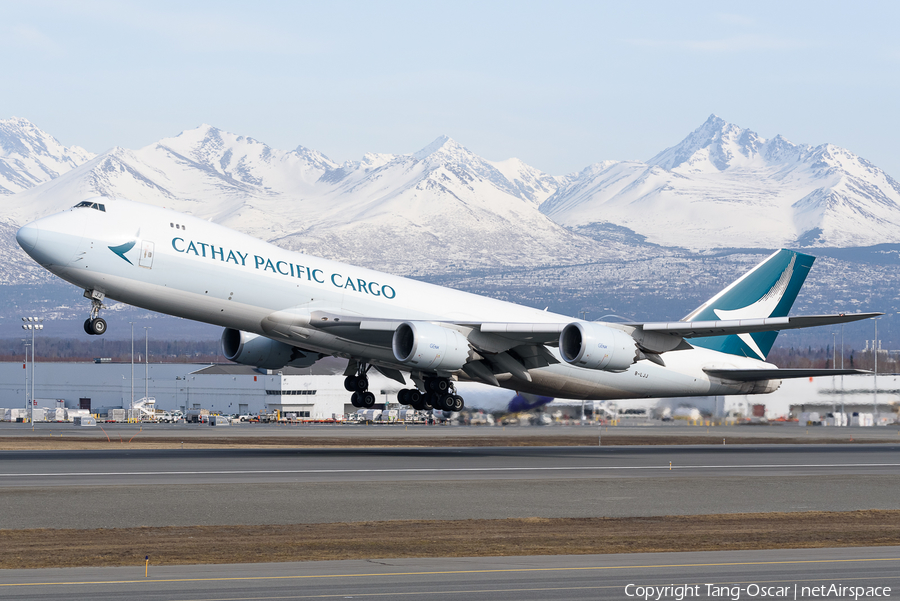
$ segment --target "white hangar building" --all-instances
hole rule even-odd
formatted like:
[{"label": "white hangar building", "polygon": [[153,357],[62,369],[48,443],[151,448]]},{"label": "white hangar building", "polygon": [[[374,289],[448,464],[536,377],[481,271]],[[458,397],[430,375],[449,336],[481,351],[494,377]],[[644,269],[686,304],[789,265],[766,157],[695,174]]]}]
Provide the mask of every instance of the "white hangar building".
[{"label": "white hangar building", "polygon": [[[110,407],[130,407],[132,399],[137,401],[146,395],[156,399],[156,408],[164,410],[204,409],[225,414],[252,414],[279,411],[313,419],[330,419],[336,415],[356,412],[343,385],[343,365],[333,365],[326,359],[323,366],[269,370],[234,364],[135,364],[132,376],[132,363],[96,363],[40,362],[36,364],[34,391],[37,407],[56,407],[62,400],[65,407],[89,409],[93,412]],[[0,409],[25,407],[30,394],[32,365],[20,363],[0,363]],[[370,372],[370,390],[376,394],[378,403],[395,402],[400,384]]]}]

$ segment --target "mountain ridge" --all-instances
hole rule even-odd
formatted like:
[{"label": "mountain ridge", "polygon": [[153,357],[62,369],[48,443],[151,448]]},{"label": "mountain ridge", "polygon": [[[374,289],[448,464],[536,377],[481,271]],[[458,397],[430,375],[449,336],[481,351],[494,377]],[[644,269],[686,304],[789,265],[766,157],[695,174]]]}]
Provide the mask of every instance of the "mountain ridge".
[{"label": "mountain ridge", "polygon": [[676,145],[662,151],[647,161],[608,161],[589,166],[544,202],[540,209],[558,223],[580,230],[595,224],[610,223],[628,228],[663,246],[679,246],[695,249],[734,246],[768,247],[789,246],[861,246],[900,241],[900,185],[875,165],[840,147],[828,143],[815,146],[793,144],[780,135],[766,141],[750,129],[743,129],[713,115]]},{"label": "mountain ridge", "polygon": [[11,195],[51,180],[93,158],[95,155],[78,146],[65,147],[57,140],[25,119],[13,117],[9,119],[0,119],[0,195]]},{"label": "mountain ridge", "polygon": [[900,242],[900,184],[877,167],[847,150],[828,143],[814,146],[793,143],[780,135],[767,139],[713,115],[679,142],[644,162],[607,160],[563,176],[549,175],[514,158],[493,162],[475,154],[449,136],[441,135],[418,151],[404,155],[367,153],[358,161],[335,162],[321,152],[300,145],[287,151],[205,124],[135,150],[116,147],[96,157],[77,147],[52,146],[53,138],[23,119],[12,120],[7,139],[19,134],[21,143],[5,142],[17,157],[52,155],[69,169],[14,194],[0,195],[0,220],[15,226],[96,195],[118,196],[185,211],[296,250],[408,274],[449,268],[581,263],[670,248],[685,248],[696,251],[720,247],[838,247]]},{"label": "mountain ridge", "polygon": [[495,164],[479,157],[448,136],[441,136],[418,152],[400,155],[367,153],[360,161],[334,162],[322,153],[299,146],[293,151],[276,150],[256,140],[203,125],[136,150],[116,147],[45,184],[7,198],[3,206],[7,221],[20,224],[63,209],[84,198],[99,195],[118,196],[191,213],[295,250],[406,274],[445,269],[451,266],[535,265],[593,259],[628,252],[626,245],[600,245],[553,222],[539,211],[539,203],[555,190],[558,180],[516,160]]}]

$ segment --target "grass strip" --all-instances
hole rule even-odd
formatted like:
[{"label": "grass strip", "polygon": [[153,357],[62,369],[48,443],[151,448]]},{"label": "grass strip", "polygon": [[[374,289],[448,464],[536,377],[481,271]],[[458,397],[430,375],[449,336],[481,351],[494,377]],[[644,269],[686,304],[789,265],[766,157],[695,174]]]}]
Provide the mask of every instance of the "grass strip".
[{"label": "grass strip", "polygon": [[864,510],[848,512],[759,513],[629,518],[534,518],[489,520],[432,521],[424,520],[247,526],[210,526],[79,530],[65,529],[0,530],[0,569],[100,566],[142,566],[147,554],[154,565],[273,562],[387,558],[591,554],[899,545],[900,541],[900,510]]}]

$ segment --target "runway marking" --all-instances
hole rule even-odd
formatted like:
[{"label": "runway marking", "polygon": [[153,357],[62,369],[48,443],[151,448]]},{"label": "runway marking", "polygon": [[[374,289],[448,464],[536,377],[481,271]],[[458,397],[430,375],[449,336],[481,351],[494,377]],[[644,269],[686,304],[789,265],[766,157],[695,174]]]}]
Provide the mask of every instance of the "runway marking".
[{"label": "runway marking", "polygon": [[786,565],[802,565],[836,563],[842,564],[847,563],[885,562],[900,561],[900,557],[888,558],[864,558],[840,559],[764,561],[637,565],[536,568],[514,568],[494,569],[372,573],[321,574],[300,575],[192,578],[148,579],[130,580],[53,582],[33,583],[0,583],[0,587],[9,587],[73,585],[132,584],[141,583],[214,582],[264,580],[289,580],[376,577],[399,576],[455,575],[468,574],[560,572],[573,571],[604,571],[630,569],[718,567]]},{"label": "runway marking", "polygon": [[[572,591],[618,589],[622,588],[621,584],[589,587],[568,587],[485,589],[462,589],[446,591],[422,591],[370,593],[361,593],[347,592],[334,594],[248,597],[203,598],[203,601],[271,601],[287,599],[316,599],[370,597],[395,597],[415,595],[454,595],[484,593],[536,592],[553,591]],[[722,585],[758,584],[799,583],[826,582],[830,580],[827,576],[822,578],[801,580],[748,581],[736,582],[719,582],[711,583],[703,582],[685,583],[693,586],[709,584]],[[859,580],[871,580],[870,576],[858,578],[841,578],[841,582]],[[886,577],[885,580],[894,580],[900,577]],[[194,599],[174,600],[176,601],[197,601]]]},{"label": "runway marking", "polygon": [[[506,589],[465,589],[446,591],[420,591],[371,593],[347,592],[334,594],[246,597],[204,598],[203,601],[270,601],[286,599],[314,599],[380,597],[395,597],[415,595],[456,595],[486,593],[537,592],[599,590],[621,588],[621,586],[609,586],[583,587],[514,588]],[[196,599],[175,600],[178,601],[196,601]]]},{"label": "runway marking", "polygon": [[521,472],[525,471],[632,470],[660,470],[667,471],[701,469],[764,469],[862,467],[900,467],[900,463],[837,463],[833,464],[778,464],[710,465],[618,466],[581,466],[477,467],[435,468],[308,469],[284,470],[211,470],[175,471],[96,472],[0,473],[0,478],[23,477],[48,477],[69,476],[76,477],[109,476],[172,475],[231,475],[254,474],[342,474],[365,473],[437,473],[460,472]]},{"label": "runway marking", "polygon": [[[561,591],[601,590],[622,588],[621,584],[587,587],[508,588],[504,589],[463,589],[443,591],[420,591],[372,593],[368,592],[362,593],[347,592],[331,594],[249,597],[228,597],[204,598],[203,601],[270,601],[286,599],[316,599],[370,597],[394,597],[416,595],[458,595],[462,594]],[[829,582],[833,578],[826,576],[799,580],[756,580],[750,581],[716,582],[710,583],[706,581],[700,582],[684,583],[692,586],[709,584],[731,586],[731,585],[754,584],[767,585],[785,583],[800,583]],[[871,577],[862,577],[840,578],[841,582],[848,582],[860,580],[870,581]],[[900,577],[879,577],[879,581],[900,579]],[[197,601],[195,598],[174,601]]]}]

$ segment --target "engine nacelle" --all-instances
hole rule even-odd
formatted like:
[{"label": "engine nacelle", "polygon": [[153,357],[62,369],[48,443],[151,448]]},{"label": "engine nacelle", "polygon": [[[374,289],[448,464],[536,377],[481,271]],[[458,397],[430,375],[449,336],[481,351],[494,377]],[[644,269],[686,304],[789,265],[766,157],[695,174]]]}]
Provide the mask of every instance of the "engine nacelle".
[{"label": "engine nacelle", "polygon": [[392,341],[392,350],[397,361],[414,368],[426,370],[457,371],[469,360],[470,346],[465,336],[456,330],[425,322],[404,322],[395,330]]},{"label": "engine nacelle", "polygon": [[226,327],[222,336],[223,350],[226,358],[234,362],[266,369],[278,369],[288,365],[296,367],[309,367],[321,357],[316,353],[306,352],[296,347],[258,335]]},{"label": "engine nacelle", "polygon": [[579,367],[616,372],[625,370],[637,361],[639,354],[637,345],[633,338],[624,332],[600,324],[580,322],[575,322],[568,325],[562,330],[559,340],[560,354],[565,362]]}]

